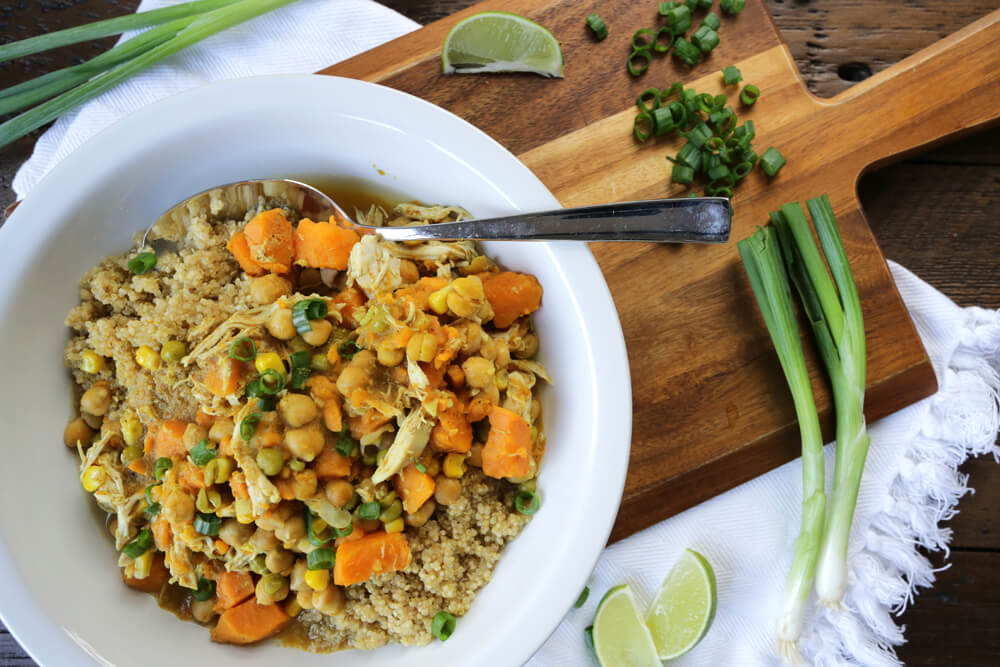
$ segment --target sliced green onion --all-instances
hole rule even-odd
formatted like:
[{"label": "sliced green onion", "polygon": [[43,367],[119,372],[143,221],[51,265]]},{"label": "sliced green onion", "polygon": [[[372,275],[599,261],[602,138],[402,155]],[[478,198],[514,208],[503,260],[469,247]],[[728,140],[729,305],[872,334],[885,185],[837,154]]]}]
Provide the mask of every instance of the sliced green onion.
[{"label": "sliced green onion", "polygon": [[[652,46],[656,39],[656,34],[652,29],[644,28],[635,32],[632,38],[632,45],[634,50],[643,50],[648,51]],[[647,37],[649,41],[645,41]]]},{"label": "sliced green onion", "polygon": [[153,544],[153,536],[150,529],[144,527],[137,535],[134,539],[123,546],[122,551],[125,555],[133,559],[138,558],[147,552]]},{"label": "sliced green onion", "polygon": [[228,350],[228,355],[232,358],[244,362],[250,362],[254,360],[257,352],[255,342],[249,337],[244,336],[238,338],[231,343]]},{"label": "sliced green onion", "polygon": [[707,171],[707,176],[711,181],[715,181],[726,178],[730,175],[730,170],[726,165],[722,164],[712,168]]},{"label": "sliced green onion", "polygon": [[156,266],[157,261],[157,257],[155,253],[150,251],[145,251],[139,253],[129,260],[127,264],[130,271],[136,275],[141,275],[146,273]]},{"label": "sliced green onion", "polygon": [[446,611],[440,611],[433,617],[431,629],[433,635],[441,641],[446,641],[452,635],[456,628],[457,622],[455,617]]},{"label": "sliced green onion", "polygon": [[308,334],[312,329],[310,320],[322,319],[326,317],[328,313],[328,306],[325,299],[317,298],[307,298],[299,301],[295,303],[292,309],[292,316],[293,324],[300,335]]},{"label": "sliced green onion", "polygon": [[[661,106],[661,92],[658,88],[652,87],[641,92],[636,100],[636,106],[639,108],[640,112],[649,113]],[[647,102],[652,103],[652,107],[647,107]]]},{"label": "sliced green onion", "polygon": [[192,591],[191,594],[196,600],[204,602],[210,599],[215,595],[216,585],[214,581],[202,577],[198,577],[196,590]]},{"label": "sliced green onion", "polygon": [[154,476],[156,480],[162,480],[166,472],[173,467],[173,463],[171,459],[166,457],[159,457],[154,464]]},{"label": "sliced green onion", "polygon": [[585,644],[591,653],[596,655],[595,652],[595,648],[593,636],[593,625],[584,628],[584,640]]},{"label": "sliced green onion", "polygon": [[775,176],[782,168],[786,164],[786,160],[782,154],[774,147],[769,147],[760,157],[761,167],[765,174],[771,177]]},{"label": "sliced green onion", "polygon": [[672,169],[671,178],[672,182],[687,185],[693,184],[695,173],[694,169],[686,165],[680,164],[675,164]]},{"label": "sliced green onion", "polygon": [[760,96],[760,92],[759,88],[751,84],[749,84],[744,86],[740,94],[740,99],[741,103],[747,106],[751,106],[756,103]]},{"label": "sliced green onion", "polygon": [[743,179],[752,170],[753,164],[747,160],[736,165],[731,172],[733,177],[738,180]]},{"label": "sliced green onion", "polygon": [[[634,49],[628,59],[627,64],[627,69],[632,76],[638,76],[645,72],[649,67],[650,63],[650,48],[644,49]],[[641,63],[637,62],[641,59]]]},{"label": "sliced green onion", "polygon": [[251,440],[255,431],[257,424],[263,416],[259,413],[251,413],[242,419],[239,425],[239,431],[241,439],[245,441]]},{"label": "sliced green onion", "polygon": [[285,378],[284,374],[270,368],[263,370],[259,377],[259,389],[261,394],[265,396],[272,396],[277,394],[283,390],[285,386]]},{"label": "sliced green onion", "polygon": [[217,456],[217,450],[211,447],[208,439],[204,438],[197,443],[189,452],[189,457],[194,464],[202,467]]},{"label": "sliced green onion", "polygon": [[274,396],[264,396],[258,397],[254,408],[262,412],[271,412],[275,411],[276,404],[276,400]]},{"label": "sliced green onion", "polygon": [[346,360],[352,359],[355,354],[361,350],[361,349],[354,340],[349,340],[349,339],[342,342],[338,347],[338,352],[341,357]]},{"label": "sliced green onion", "polygon": [[729,15],[735,15],[741,12],[745,7],[745,0],[720,0],[720,7],[722,11]]},{"label": "sliced green onion", "polygon": [[714,0],[697,0],[696,7],[697,5],[697,9],[707,9],[711,8],[712,4],[713,4]]},{"label": "sliced green onion", "polygon": [[722,72],[724,85],[734,85],[738,83],[742,80],[742,75],[740,71],[737,67],[731,65],[721,69]]},{"label": "sliced green onion", "polygon": [[313,525],[314,516],[307,506],[304,510],[304,516],[306,528],[306,537],[310,544],[317,547],[322,547],[335,539],[333,535],[331,535],[325,539],[322,538],[316,534]]},{"label": "sliced green onion", "polygon": [[691,11],[686,5],[679,5],[669,10],[666,16],[666,25],[674,35],[680,35],[686,32],[691,26]]},{"label": "sliced green onion", "polygon": [[378,518],[378,516],[381,510],[379,503],[376,501],[372,501],[361,504],[358,510],[358,514],[359,518],[369,520]]},{"label": "sliced green onion", "polygon": [[574,608],[578,609],[582,607],[585,603],[589,596],[590,591],[588,587],[585,586],[581,592],[573,606]]},{"label": "sliced green onion", "polygon": [[701,25],[707,26],[716,31],[718,31],[721,25],[721,20],[715,13],[709,12],[702,21]]},{"label": "sliced green onion", "polygon": [[685,144],[677,154],[676,161],[686,165],[697,171],[701,165],[701,151],[695,146],[689,142],[690,143]]},{"label": "sliced green onion", "polygon": [[144,493],[147,505],[145,512],[151,516],[155,516],[161,511],[161,507],[160,503],[154,501],[151,497],[151,492],[152,488],[163,483],[158,481],[158,483],[149,485],[145,488]]},{"label": "sliced green onion", "polygon": [[655,136],[663,136],[676,129],[670,109],[666,107],[661,107],[652,112],[654,132]]},{"label": "sliced green onion", "polygon": [[701,51],[695,46],[680,36],[674,43],[673,55],[690,66],[694,66],[702,59]]},{"label": "sliced green onion", "polygon": [[[350,523],[344,529],[339,529],[335,527],[331,527],[332,532],[335,538],[346,537],[351,535],[353,531],[353,523]],[[350,512],[351,501],[343,509]]]},{"label": "sliced green onion", "polygon": [[312,551],[307,554],[307,570],[328,570],[334,567],[335,563],[335,551],[327,547],[320,547]]},{"label": "sliced green onion", "polygon": [[[660,53],[666,53],[671,47],[675,36],[668,26],[662,26],[656,31],[652,47],[653,51]],[[665,37],[665,41],[660,40]]]},{"label": "sliced green onion", "polygon": [[660,16],[667,16],[669,12],[677,6],[676,2],[669,1],[667,2],[661,2],[659,5],[658,12]]},{"label": "sliced green onion", "polygon": [[[633,128],[633,133],[637,140],[644,142],[648,140],[653,134],[655,127],[655,123],[650,113],[642,112],[635,117]],[[645,130],[643,126],[649,127]]]},{"label": "sliced green onion", "polygon": [[356,445],[354,440],[344,431],[339,434],[335,446],[337,452],[346,457],[350,457],[354,451]]},{"label": "sliced green onion", "polygon": [[426,474],[427,470],[426,466],[422,463],[420,462],[416,462],[414,467],[415,467],[418,472]]},{"label": "sliced green onion", "polygon": [[691,41],[701,52],[706,54],[712,51],[719,43],[720,39],[718,33],[707,25],[702,25],[691,35]]},{"label": "sliced green onion", "polygon": [[196,512],[193,523],[194,530],[202,535],[209,536],[214,536],[218,535],[221,525],[222,519],[218,515],[200,512]]},{"label": "sliced green onion", "polygon": [[684,135],[692,145],[699,149],[703,148],[707,144],[708,140],[712,138],[713,134],[710,128],[702,122],[700,122]]},{"label": "sliced green onion", "polygon": [[721,197],[732,198],[733,194],[732,190],[729,186],[724,186],[716,187],[710,186],[706,188],[706,195],[711,196]]},{"label": "sliced green onion", "polygon": [[585,19],[588,26],[598,40],[604,40],[608,35],[608,29],[605,23],[597,13],[592,13]]},{"label": "sliced green onion", "polygon": [[536,513],[540,507],[540,500],[536,494],[527,490],[521,490],[515,496],[514,500],[515,508],[520,514],[527,515],[532,515]]}]

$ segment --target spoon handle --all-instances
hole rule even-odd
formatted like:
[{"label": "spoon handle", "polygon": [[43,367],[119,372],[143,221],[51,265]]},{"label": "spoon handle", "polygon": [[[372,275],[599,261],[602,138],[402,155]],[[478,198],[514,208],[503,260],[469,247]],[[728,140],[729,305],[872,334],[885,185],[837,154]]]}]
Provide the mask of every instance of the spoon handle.
[{"label": "spoon handle", "polygon": [[373,228],[385,239],[395,241],[438,239],[518,240],[622,241],[724,243],[729,239],[731,224],[730,200],[722,197],[648,200],[590,206],[508,216],[419,226]]}]

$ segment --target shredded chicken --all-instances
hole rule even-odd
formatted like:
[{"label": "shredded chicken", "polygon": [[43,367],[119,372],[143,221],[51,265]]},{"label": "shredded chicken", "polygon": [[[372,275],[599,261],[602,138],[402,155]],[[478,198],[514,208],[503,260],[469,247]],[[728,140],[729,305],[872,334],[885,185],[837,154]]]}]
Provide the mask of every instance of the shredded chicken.
[{"label": "shredded chicken", "polygon": [[409,413],[400,424],[400,428],[382,463],[372,476],[372,481],[377,484],[388,479],[402,470],[405,466],[414,461],[422,453],[428,442],[431,431],[436,421],[421,407]]}]

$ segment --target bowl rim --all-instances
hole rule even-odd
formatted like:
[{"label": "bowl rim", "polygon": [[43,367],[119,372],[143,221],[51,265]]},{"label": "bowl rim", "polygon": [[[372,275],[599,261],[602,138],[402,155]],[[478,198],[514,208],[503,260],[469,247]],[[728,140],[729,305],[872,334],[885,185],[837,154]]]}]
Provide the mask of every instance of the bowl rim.
[{"label": "bowl rim", "polygon": [[[59,193],[59,185],[112,148],[122,136],[133,134],[189,104],[197,106],[207,98],[241,95],[261,83],[311,87],[331,87],[349,100],[356,91],[390,99],[449,125],[457,134],[490,150],[490,160],[500,160],[521,186],[516,195],[503,194],[514,210],[522,210],[515,202],[530,202],[530,208],[559,207],[558,201],[525,165],[488,135],[458,116],[420,98],[374,83],[323,75],[269,75],[218,82],[176,93],[126,115],[91,138],[52,168],[23,200],[0,229],[0,259],[15,269],[26,267],[34,252],[14,252],[14,247],[39,248],[48,235],[67,223],[61,220],[45,220],[46,199]],[[509,657],[519,664],[529,659],[561,622],[602,553],[614,523],[623,491],[629,456],[632,422],[631,382],[624,338],[615,306],[596,261],[586,245],[558,242],[542,244],[553,261],[570,257],[589,289],[584,300],[573,295],[577,306],[600,314],[607,319],[589,350],[597,381],[592,391],[601,395],[610,407],[601,423],[623,440],[616,466],[602,468],[600,478],[607,489],[615,491],[597,505],[589,537],[566,566],[580,583],[573,593],[572,586],[562,585],[551,599],[550,611],[534,613],[516,647],[510,647]],[[88,656],[100,662],[106,662],[88,641],[53,622],[17,573],[3,536],[0,532],[0,577],[6,585],[5,595],[0,596],[0,619],[26,652],[41,665],[65,664],[68,659]],[[0,283],[0,317],[4,316],[22,283],[16,280]],[[596,431],[598,415],[592,415]]]}]

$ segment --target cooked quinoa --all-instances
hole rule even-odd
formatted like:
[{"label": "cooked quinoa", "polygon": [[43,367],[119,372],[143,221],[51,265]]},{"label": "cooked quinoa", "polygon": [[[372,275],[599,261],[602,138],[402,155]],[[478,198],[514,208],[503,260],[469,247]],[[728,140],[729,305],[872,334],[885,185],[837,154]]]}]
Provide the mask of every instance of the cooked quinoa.
[{"label": "cooked quinoa", "polygon": [[[541,288],[532,276],[502,270],[470,242],[398,244],[355,232],[345,220],[314,223],[280,200],[259,196],[224,202],[215,194],[153,234],[174,242],[175,250],[156,252],[155,268],[138,274],[129,267],[146,248],[107,258],[83,276],[79,303],[65,319],[72,332],[63,357],[78,388],[78,416],[67,426],[64,441],[79,454],[82,486],[108,514],[125,584],[158,596],[160,605],[211,627],[214,641],[244,644],[279,634],[285,644],[317,651],[376,648],[390,642],[420,646],[432,641],[435,615],[463,616],[490,577],[505,545],[526,526],[544,443],[536,390],[546,371],[533,360],[539,345],[529,317],[540,304]],[[403,204],[390,212],[375,206],[359,217],[373,224],[429,224],[467,216],[461,208]]]}]

